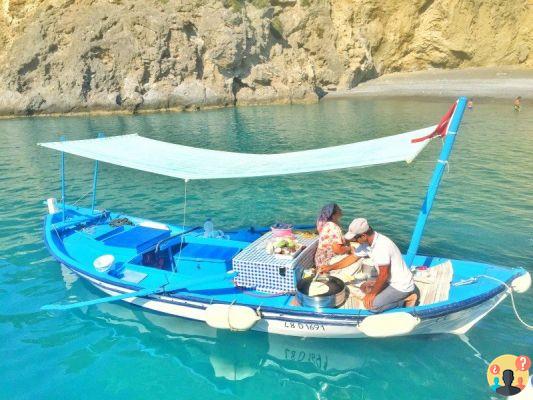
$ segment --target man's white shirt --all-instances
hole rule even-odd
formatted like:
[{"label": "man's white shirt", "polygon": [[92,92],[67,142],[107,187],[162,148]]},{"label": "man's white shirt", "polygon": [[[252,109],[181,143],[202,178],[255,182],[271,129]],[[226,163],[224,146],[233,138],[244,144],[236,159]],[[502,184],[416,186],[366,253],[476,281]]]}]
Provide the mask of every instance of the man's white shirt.
[{"label": "man's white shirt", "polygon": [[383,265],[390,265],[390,272],[389,285],[395,289],[404,292],[411,292],[414,288],[413,275],[405,263],[400,251],[393,241],[384,235],[375,232],[372,245],[362,244],[356,249],[356,255],[360,257],[368,256],[372,261],[376,268]]}]

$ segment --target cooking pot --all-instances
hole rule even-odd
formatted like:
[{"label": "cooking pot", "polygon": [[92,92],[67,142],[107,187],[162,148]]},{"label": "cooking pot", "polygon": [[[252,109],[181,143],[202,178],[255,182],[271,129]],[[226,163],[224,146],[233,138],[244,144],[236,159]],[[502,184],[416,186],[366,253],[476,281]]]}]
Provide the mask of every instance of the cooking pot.
[{"label": "cooking pot", "polygon": [[305,278],[299,280],[297,284],[297,291],[296,295],[300,304],[304,306],[312,307],[318,310],[325,308],[333,308],[340,307],[345,301],[347,297],[347,289],[345,283],[339,278],[328,275],[321,275],[315,281],[326,284],[329,290],[326,293],[314,296],[309,296],[309,289],[314,279],[312,276]]}]

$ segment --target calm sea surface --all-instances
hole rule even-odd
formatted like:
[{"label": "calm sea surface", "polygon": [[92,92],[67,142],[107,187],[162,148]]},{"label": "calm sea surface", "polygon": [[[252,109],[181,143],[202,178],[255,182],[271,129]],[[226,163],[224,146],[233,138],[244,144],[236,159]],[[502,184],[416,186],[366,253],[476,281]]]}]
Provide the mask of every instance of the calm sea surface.
[{"label": "calm sea surface", "polygon": [[[117,303],[54,314],[39,311],[39,306],[56,301],[94,299],[99,293],[61,267],[48,254],[42,242],[43,199],[59,195],[59,154],[35,145],[64,135],[69,139],[133,133],[177,143],[214,149],[263,153],[292,151],[347,143],[407,131],[437,123],[449,106],[449,101],[400,99],[366,100],[330,100],[316,105],[256,107],[185,113],[170,113],[130,116],[107,116],[0,120],[0,398],[5,399],[326,399],[491,399],[485,378],[487,363],[502,353],[533,355],[533,334],[516,322],[508,299],[464,336],[441,335],[382,340],[306,340],[255,333],[234,334],[212,330],[203,324],[172,318]],[[533,268],[533,107],[526,106],[517,114],[508,103],[477,103],[474,110],[467,112],[421,246],[421,253]],[[345,228],[352,217],[365,216],[377,230],[389,235],[405,250],[441,143],[435,140],[413,165],[397,164],[364,169],[270,178],[190,182],[187,224],[201,224],[210,216],[218,229],[269,224],[278,220],[312,224],[321,205],[334,200],[345,209]],[[181,223],[184,187],[182,181],[102,164],[100,173],[98,206],[173,223]],[[91,189],[92,162],[67,155],[67,200],[72,203]],[[530,323],[533,318],[532,290],[516,299],[520,311]],[[90,196],[79,201],[88,205]]]}]

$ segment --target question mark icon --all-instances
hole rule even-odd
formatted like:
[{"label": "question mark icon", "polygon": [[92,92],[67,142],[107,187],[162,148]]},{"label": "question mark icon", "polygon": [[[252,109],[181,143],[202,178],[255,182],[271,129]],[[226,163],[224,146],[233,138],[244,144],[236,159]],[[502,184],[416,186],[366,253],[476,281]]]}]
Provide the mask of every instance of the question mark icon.
[{"label": "question mark icon", "polygon": [[500,371],[500,368],[498,364],[493,364],[490,368],[491,373],[494,375],[498,375]]},{"label": "question mark icon", "polygon": [[515,362],[515,367],[516,365],[517,370],[522,371],[526,371],[530,368],[531,364],[531,361],[529,357],[524,355],[519,355],[521,356],[518,356]]}]

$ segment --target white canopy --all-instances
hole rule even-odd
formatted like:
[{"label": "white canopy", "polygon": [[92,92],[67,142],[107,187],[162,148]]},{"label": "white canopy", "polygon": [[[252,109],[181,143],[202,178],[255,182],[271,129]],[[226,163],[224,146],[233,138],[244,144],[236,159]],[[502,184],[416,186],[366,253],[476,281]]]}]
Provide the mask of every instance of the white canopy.
[{"label": "white canopy", "polygon": [[127,135],[81,140],[41,143],[45,147],[91,159],[153,173],[184,179],[211,179],[268,176],[302,173],[368,166],[402,161],[411,162],[427,144],[429,140],[411,144],[412,139],[425,136],[434,130],[434,126],[410,132],[356,143],[317,149],[277,154],[253,154],[218,151],[191,147],[159,141],[135,135]]}]

